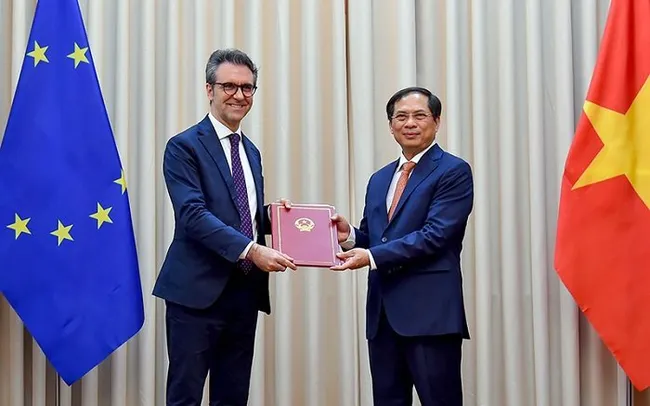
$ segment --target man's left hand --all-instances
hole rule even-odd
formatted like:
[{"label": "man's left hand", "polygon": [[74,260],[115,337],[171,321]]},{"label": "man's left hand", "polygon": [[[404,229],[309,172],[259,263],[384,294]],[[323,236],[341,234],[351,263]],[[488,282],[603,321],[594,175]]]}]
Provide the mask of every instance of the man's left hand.
[{"label": "man's left hand", "polygon": [[344,263],[334,266],[329,269],[339,271],[346,270],[355,270],[370,265],[370,262],[368,252],[364,249],[356,248],[351,250],[337,254],[337,257],[345,261]]},{"label": "man's left hand", "polygon": [[289,210],[291,207],[291,202],[289,199],[283,198],[281,199],[280,199],[276,202],[284,206],[285,209]]}]

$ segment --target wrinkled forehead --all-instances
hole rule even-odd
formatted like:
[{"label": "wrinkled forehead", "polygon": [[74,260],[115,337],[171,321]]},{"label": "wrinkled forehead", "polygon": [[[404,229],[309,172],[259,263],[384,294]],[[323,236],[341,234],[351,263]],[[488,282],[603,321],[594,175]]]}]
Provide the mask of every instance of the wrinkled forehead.
[{"label": "wrinkled forehead", "polygon": [[246,84],[253,84],[254,80],[254,75],[248,67],[244,65],[237,65],[227,62],[227,63],[220,64],[215,73],[217,82],[223,83]]}]

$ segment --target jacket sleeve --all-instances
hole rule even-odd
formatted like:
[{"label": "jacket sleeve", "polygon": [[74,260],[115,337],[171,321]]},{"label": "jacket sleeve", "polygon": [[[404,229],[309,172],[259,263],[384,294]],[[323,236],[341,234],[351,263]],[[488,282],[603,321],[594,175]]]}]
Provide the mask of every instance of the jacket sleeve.
[{"label": "jacket sleeve", "polygon": [[430,205],[425,223],[421,229],[394,240],[369,248],[378,268],[391,267],[407,262],[409,260],[434,255],[445,249],[446,244],[464,230],[473,206],[473,182],[470,166],[465,162],[449,170],[441,179]]},{"label": "jacket sleeve", "polygon": [[355,248],[362,248],[366,249],[369,248],[369,240],[367,223],[366,212],[367,205],[364,209],[362,218],[360,222],[359,228],[355,228]]},{"label": "jacket sleeve", "polygon": [[180,139],[175,137],[168,142],[165,150],[163,164],[163,173],[174,211],[178,228],[182,228],[186,236],[198,242],[233,263],[237,261],[240,255],[251,241],[237,230],[225,224],[206,208],[205,199],[201,186],[198,166],[193,149]]},{"label": "jacket sleeve", "polygon": [[369,249],[369,240],[367,219],[368,197],[368,192],[370,185],[372,181],[372,177],[371,177],[366,188],[366,192],[362,217],[360,224],[358,228],[354,227],[354,243],[353,247],[356,248]]}]

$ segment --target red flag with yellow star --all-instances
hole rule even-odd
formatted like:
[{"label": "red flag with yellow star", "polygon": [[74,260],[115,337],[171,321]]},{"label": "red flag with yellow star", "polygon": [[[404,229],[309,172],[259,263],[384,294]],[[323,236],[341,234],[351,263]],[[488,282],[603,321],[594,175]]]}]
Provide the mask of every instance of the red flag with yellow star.
[{"label": "red flag with yellow star", "polygon": [[650,81],[650,1],[612,0],[608,18],[592,80],[565,167],[561,190],[555,258],[555,267],[559,276],[585,315],[637,389],[642,390],[650,386]]}]

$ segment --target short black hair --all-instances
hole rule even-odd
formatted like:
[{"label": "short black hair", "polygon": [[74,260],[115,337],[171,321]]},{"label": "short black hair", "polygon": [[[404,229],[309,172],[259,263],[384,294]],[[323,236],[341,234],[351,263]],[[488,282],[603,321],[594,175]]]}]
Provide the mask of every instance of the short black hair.
[{"label": "short black hair", "polygon": [[230,63],[236,65],[242,65],[248,67],[253,74],[254,78],[254,85],[257,85],[258,69],[249,56],[241,50],[229,48],[231,49],[220,49],[213,52],[210,56],[206,65],[206,83],[214,85],[216,81],[216,71],[219,65],[226,63]]},{"label": "short black hair", "polygon": [[434,119],[439,119],[442,111],[442,104],[438,97],[436,96],[426,88],[414,86],[416,87],[409,87],[401,89],[391,96],[386,105],[386,111],[389,122],[393,116],[396,102],[409,95],[414,93],[418,93],[428,97],[428,107]]}]

